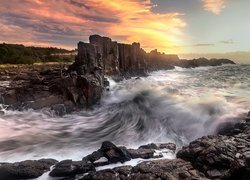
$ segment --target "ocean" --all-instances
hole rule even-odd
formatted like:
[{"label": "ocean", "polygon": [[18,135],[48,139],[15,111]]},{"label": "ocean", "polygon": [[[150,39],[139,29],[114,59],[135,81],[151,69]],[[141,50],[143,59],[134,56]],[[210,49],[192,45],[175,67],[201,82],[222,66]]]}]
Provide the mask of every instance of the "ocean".
[{"label": "ocean", "polygon": [[148,77],[136,77],[118,82],[113,81],[110,77],[110,86],[109,91],[105,92],[99,104],[90,109],[72,113],[61,117],[56,116],[50,109],[17,111],[6,110],[2,104],[0,107],[5,113],[0,115],[0,162],[12,162],[30,159],[53,158],[60,160],[67,159],[80,160],[93,151],[98,149],[103,141],[111,141],[117,145],[123,145],[134,148],[147,143],[173,142],[180,148],[195,139],[205,135],[215,134],[219,125],[224,122],[240,120],[245,117],[250,109],[250,65],[227,65],[216,67],[202,67],[191,69],[187,69],[176,67],[172,70],[157,71],[150,73]]}]

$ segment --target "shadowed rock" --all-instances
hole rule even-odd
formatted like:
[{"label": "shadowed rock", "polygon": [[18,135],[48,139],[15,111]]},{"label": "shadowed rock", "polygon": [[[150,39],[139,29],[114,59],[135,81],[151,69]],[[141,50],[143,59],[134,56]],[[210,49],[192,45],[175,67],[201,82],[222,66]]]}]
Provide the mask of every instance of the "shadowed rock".
[{"label": "shadowed rock", "polygon": [[49,174],[50,176],[55,177],[73,177],[78,174],[83,174],[90,171],[95,171],[95,168],[92,163],[85,161],[79,161],[65,160],[56,164],[52,171]]},{"label": "shadowed rock", "polygon": [[56,163],[57,163],[57,161],[52,159],[40,159],[42,160],[35,161],[29,160],[16,163],[0,163],[0,179],[7,180],[26,179],[36,178],[40,176],[45,172],[50,170],[50,167]]}]

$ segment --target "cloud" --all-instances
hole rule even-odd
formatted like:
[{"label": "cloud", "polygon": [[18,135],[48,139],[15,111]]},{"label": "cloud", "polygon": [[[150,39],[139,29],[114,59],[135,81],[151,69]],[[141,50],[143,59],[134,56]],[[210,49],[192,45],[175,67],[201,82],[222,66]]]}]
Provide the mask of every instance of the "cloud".
[{"label": "cloud", "polygon": [[214,44],[196,44],[192,46],[198,47],[201,47],[214,46]]},{"label": "cloud", "polygon": [[204,9],[207,11],[209,11],[217,15],[221,13],[221,11],[226,7],[225,5],[225,1],[227,0],[202,0]]},{"label": "cloud", "polygon": [[227,44],[235,44],[235,42],[231,39],[229,40],[220,41],[220,43]]},{"label": "cloud", "polygon": [[28,43],[55,45],[62,47],[69,47],[74,48],[79,40],[87,41],[89,35],[94,34],[104,35],[126,43],[141,42],[142,46],[149,50],[157,47],[160,51],[176,52],[175,45],[181,43],[184,35],[182,31],[186,24],[182,18],[182,15],[177,12],[160,14],[152,12],[152,8],[156,6],[149,0],[111,0],[107,1],[99,0],[52,0],[23,0],[17,4],[17,0],[0,1],[0,30],[5,33],[0,33],[0,41],[14,43],[18,42],[21,43],[30,42]]}]

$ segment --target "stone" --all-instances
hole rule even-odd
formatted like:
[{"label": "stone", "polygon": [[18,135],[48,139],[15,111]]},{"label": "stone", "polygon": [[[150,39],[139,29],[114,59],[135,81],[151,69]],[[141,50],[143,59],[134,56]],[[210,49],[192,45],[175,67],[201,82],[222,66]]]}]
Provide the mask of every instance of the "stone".
[{"label": "stone", "polygon": [[36,178],[40,176],[44,173],[50,170],[50,167],[58,161],[51,159],[43,159],[41,160],[33,160],[35,161],[29,160],[16,163],[0,163],[0,179],[12,180],[21,179],[27,179]]},{"label": "stone", "polygon": [[128,153],[130,154],[131,158],[136,159],[136,158],[140,158],[145,159],[154,158],[154,153],[156,152],[152,149],[128,149]]},{"label": "stone", "polygon": [[119,162],[123,163],[127,161],[131,160],[131,159],[130,155],[126,148],[120,148],[116,146],[112,143],[108,141],[104,141],[106,142],[103,142],[101,147],[100,150],[101,151],[102,151],[104,157],[106,157],[110,163],[114,163]]},{"label": "stone", "polygon": [[110,169],[106,169],[108,170],[104,170],[96,172],[91,172],[87,174],[87,175],[80,179],[81,180],[116,180],[120,178],[118,176],[117,178],[116,172]]},{"label": "stone", "polygon": [[138,148],[141,149],[157,149],[155,150],[159,149],[159,148],[156,144],[152,143],[151,144],[143,145]]},{"label": "stone", "polygon": [[247,126],[243,121],[241,122],[227,122],[219,124],[219,125],[217,129],[217,134],[224,135],[228,135],[230,136],[238,134],[244,131],[247,127]]},{"label": "stone", "polygon": [[173,143],[163,143],[165,144],[160,144],[159,147],[159,149],[168,149],[173,151],[174,153],[176,149],[176,145]]},{"label": "stone", "polygon": [[4,111],[0,110],[0,115],[4,115],[6,113]]},{"label": "stone", "polygon": [[[190,162],[194,165],[193,166],[205,174],[208,178],[212,178],[225,179],[236,177],[240,179],[243,178],[249,177],[250,171],[249,156],[244,154],[249,151],[250,145],[250,136],[249,134],[250,130],[249,125],[245,122],[245,128],[238,133],[235,133],[228,135],[205,136],[196,140],[192,142],[187,146],[183,147],[177,154],[177,157]],[[231,125],[231,130],[228,129],[227,132],[231,132],[235,127]]]},{"label": "stone", "polygon": [[78,174],[82,174],[86,173],[90,171],[95,171],[95,168],[91,162],[85,161],[79,161],[65,160],[56,164],[55,166],[49,174],[52,177],[73,177]]},{"label": "stone", "polygon": [[111,179],[118,180],[116,179],[132,180],[153,179],[151,180],[158,179],[198,179],[207,179],[204,174],[198,171],[197,169],[193,168],[192,164],[183,160],[179,159],[171,160],[165,160],[167,159],[163,160],[148,161],[140,163],[134,167],[128,166],[121,167],[95,172],[91,172],[87,175],[82,178],[82,180],[89,179]]},{"label": "stone", "polygon": [[53,110],[55,114],[59,116],[62,116],[66,114],[67,113],[66,108],[64,105],[65,104],[56,104],[51,107],[52,112]]},{"label": "stone", "polygon": [[152,144],[143,145],[138,148],[141,149],[153,149],[157,150],[164,149],[168,149],[174,151],[176,150],[176,145],[172,143],[168,143],[160,144],[150,143]]}]

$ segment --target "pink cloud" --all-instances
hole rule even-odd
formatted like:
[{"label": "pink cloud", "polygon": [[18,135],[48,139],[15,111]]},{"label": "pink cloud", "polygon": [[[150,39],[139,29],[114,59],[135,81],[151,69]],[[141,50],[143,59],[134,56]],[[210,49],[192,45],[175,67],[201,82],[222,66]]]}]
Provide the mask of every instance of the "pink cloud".
[{"label": "pink cloud", "polygon": [[207,11],[209,11],[217,15],[221,13],[222,10],[226,7],[225,4],[226,3],[225,0],[202,0],[204,8]]},{"label": "pink cloud", "polygon": [[32,43],[70,47],[74,48],[78,40],[82,40],[86,41],[91,34],[99,34],[109,36],[116,40],[131,43],[138,40],[147,50],[158,47],[161,50],[171,52],[177,51],[176,46],[182,41],[183,35],[182,30],[186,24],[178,12],[161,14],[153,13],[150,9],[155,6],[150,0],[110,0],[108,1],[98,0],[24,0],[20,1],[14,0],[0,1],[0,27],[3,33],[0,34],[0,41],[15,43],[16,42],[27,42]]}]

